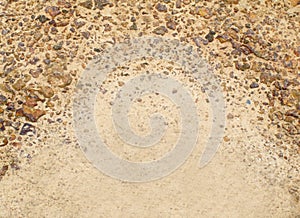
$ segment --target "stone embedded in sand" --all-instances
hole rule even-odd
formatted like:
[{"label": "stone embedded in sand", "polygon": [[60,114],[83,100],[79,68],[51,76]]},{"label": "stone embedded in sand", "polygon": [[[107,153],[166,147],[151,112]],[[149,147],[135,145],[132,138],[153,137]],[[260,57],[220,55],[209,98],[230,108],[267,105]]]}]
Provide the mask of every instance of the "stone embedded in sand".
[{"label": "stone embedded in sand", "polygon": [[227,119],[233,119],[234,118],[234,114],[233,116],[230,112],[227,116]]},{"label": "stone embedded in sand", "polygon": [[269,85],[270,84],[277,79],[278,79],[277,76],[273,75],[270,73],[263,73],[265,72],[261,73],[260,77],[260,81],[265,84]]},{"label": "stone embedded in sand", "polygon": [[79,3],[79,5],[88,9],[92,9],[93,5],[93,4],[92,0],[89,0]]},{"label": "stone embedded in sand", "polygon": [[[132,22],[134,23],[130,26],[130,30],[138,30],[138,28],[136,22]],[[105,26],[105,30],[106,32],[106,28]],[[109,32],[111,30],[110,28]]]},{"label": "stone embedded in sand", "polygon": [[4,131],[5,130],[5,126],[4,121],[3,119],[0,119],[0,131]]},{"label": "stone embedded in sand", "polygon": [[175,8],[181,8],[181,0],[176,0],[175,6],[177,7]]},{"label": "stone embedded in sand", "polygon": [[230,41],[230,37],[226,34],[221,34],[223,35],[219,35],[215,38],[218,39],[220,43],[224,43],[225,42]]},{"label": "stone embedded in sand", "polygon": [[88,32],[81,32],[82,36],[86,39],[89,39],[90,35],[90,33]]},{"label": "stone embedded in sand", "polygon": [[2,168],[0,170],[0,181],[2,177],[5,176],[5,175],[8,170],[8,165],[6,165],[2,166]]},{"label": "stone embedded in sand", "polygon": [[244,71],[248,69],[250,69],[250,65],[247,63],[239,63],[237,61],[235,65],[236,69]]},{"label": "stone embedded in sand", "polygon": [[57,3],[57,5],[61,6],[65,8],[71,8],[72,6],[70,2],[68,1],[62,0],[58,0]]},{"label": "stone embedded in sand", "polygon": [[2,147],[8,144],[8,139],[4,136],[0,136],[0,147]]},{"label": "stone embedded in sand", "polygon": [[41,74],[43,70],[41,68],[37,68],[36,70],[31,69],[29,72],[32,77],[34,78],[38,78],[40,74]]},{"label": "stone embedded in sand", "polygon": [[35,126],[31,125],[33,124],[25,123],[22,127],[20,133],[20,135],[25,135],[30,132],[34,134],[36,133]]},{"label": "stone embedded in sand", "polygon": [[212,13],[210,9],[208,8],[202,7],[198,7],[195,9],[195,13],[206,19],[208,19],[212,17]]},{"label": "stone embedded in sand", "polygon": [[226,0],[226,3],[231,4],[238,4],[239,2],[239,0]]},{"label": "stone embedded in sand", "polygon": [[298,57],[300,57],[300,46],[297,46],[294,50],[294,54]]},{"label": "stone embedded in sand", "polygon": [[176,23],[173,21],[168,21],[166,24],[167,28],[174,30],[176,29]]},{"label": "stone embedded in sand", "polygon": [[156,5],[156,10],[160,12],[167,12],[167,6],[163,4],[159,3]]},{"label": "stone embedded in sand", "polygon": [[95,0],[95,7],[101,10],[107,5],[108,5],[111,3],[107,0]]},{"label": "stone embedded in sand", "polygon": [[0,105],[2,105],[6,104],[7,100],[7,99],[4,95],[0,95]]},{"label": "stone embedded in sand", "polygon": [[61,13],[59,7],[53,6],[48,6],[47,8],[46,6],[45,12],[49,14],[52,18],[54,18]]},{"label": "stone embedded in sand", "polygon": [[289,0],[292,6],[294,7],[298,5],[300,5],[300,0]]},{"label": "stone embedded in sand", "polygon": [[35,95],[30,95],[25,97],[26,101],[25,100],[25,105],[29,107],[33,107],[37,106],[37,101],[41,100]]},{"label": "stone embedded in sand", "polygon": [[286,123],[282,125],[283,129],[287,131],[290,135],[296,135],[300,134],[300,129],[298,125],[298,127],[293,125],[294,124],[288,123]]},{"label": "stone embedded in sand", "polygon": [[209,32],[205,37],[205,39],[209,40],[208,41],[208,42],[212,42],[214,39],[215,32],[211,30]]},{"label": "stone embedded in sand", "polygon": [[16,91],[20,91],[22,89],[26,86],[26,84],[22,79],[18,79],[12,86]]},{"label": "stone embedded in sand", "polygon": [[229,142],[230,140],[231,139],[227,136],[223,137],[223,139],[225,142]]},{"label": "stone embedded in sand", "polygon": [[82,27],[87,23],[83,21],[79,21],[76,19],[75,18],[74,23],[75,27],[78,29]]},{"label": "stone embedded in sand", "polygon": [[62,48],[62,44],[60,43],[53,46],[54,51],[55,50],[61,50]]},{"label": "stone embedded in sand", "polygon": [[259,87],[258,83],[254,82],[253,81],[250,85],[251,90],[252,89],[257,88]]},{"label": "stone embedded in sand", "polygon": [[72,77],[68,74],[64,75],[60,78],[62,83],[62,84],[59,85],[59,87],[63,88],[70,85],[72,81]]},{"label": "stone embedded in sand", "polygon": [[44,15],[40,15],[36,18],[42,23],[44,23],[49,20],[51,20]]},{"label": "stone embedded in sand", "polygon": [[51,98],[54,94],[54,93],[53,89],[49,86],[44,86],[42,87],[37,91],[44,96],[46,98]]},{"label": "stone embedded in sand", "polygon": [[165,26],[159,26],[161,27],[157,27],[157,28],[153,30],[153,34],[154,33],[158,35],[162,35],[162,36],[169,31],[167,29]]},{"label": "stone embedded in sand", "polygon": [[38,119],[42,116],[46,114],[46,112],[44,110],[36,109],[29,107],[25,105],[22,105],[24,106],[16,111],[16,116],[18,117],[22,116],[26,117],[29,121],[33,122],[37,122]]}]

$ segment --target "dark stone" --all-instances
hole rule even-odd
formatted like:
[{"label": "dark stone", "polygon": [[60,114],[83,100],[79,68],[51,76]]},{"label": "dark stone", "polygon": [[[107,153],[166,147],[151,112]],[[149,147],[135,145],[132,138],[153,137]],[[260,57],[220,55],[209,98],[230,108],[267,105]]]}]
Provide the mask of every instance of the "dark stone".
[{"label": "dark stone", "polygon": [[164,26],[159,26],[161,27],[157,27],[157,28],[153,30],[153,34],[154,33],[158,35],[163,35],[168,32],[167,28]]},{"label": "dark stone", "polygon": [[61,50],[62,48],[62,44],[56,44],[58,45],[54,45],[53,48],[55,50]]},{"label": "dark stone", "polygon": [[20,134],[21,135],[25,135],[29,132],[32,132],[34,134],[36,133],[35,126],[32,125],[28,123],[25,123],[21,129]]},{"label": "dark stone", "polygon": [[36,18],[42,23],[44,23],[49,20],[51,20],[44,15],[40,15]]},{"label": "dark stone", "polygon": [[95,7],[101,10],[106,6],[110,4],[111,3],[107,0],[95,0]]},{"label": "dark stone", "polygon": [[92,9],[93,5],[92,0],[88,0],[86,1],[79,4],[79,5],[88,9]]},{"label": "dark stone", "polygon": [[206,39],[210,42],[212,42],[214,39],[215,32],[211,30],[209,32],[205,37],[205,39]]},{"label": "dark stone", "polygon": [[258,88],[259,86],[259,84],[255,82],[253,82],[250,84],[250,88],[254,89],[252,88]]},{"label": "dark stone", "polygon": [[7,99],[4,95],[0,95],[0,105],[6,104],[7,100]]},{"label": "dark stone", "polygon": [[156,5],[156,9],[160,12],[167,12],[167,6],[159,3]]}]

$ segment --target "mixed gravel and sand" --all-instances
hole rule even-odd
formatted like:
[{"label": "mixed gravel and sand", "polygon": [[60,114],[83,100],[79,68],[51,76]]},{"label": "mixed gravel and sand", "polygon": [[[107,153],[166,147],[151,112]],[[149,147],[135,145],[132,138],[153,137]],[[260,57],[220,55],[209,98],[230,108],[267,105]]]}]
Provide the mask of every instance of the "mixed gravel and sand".
[{"label": "mixed gravel and sand", "polygon": [[[31,1],[5,0],[0,3],[0,217],[203,217],[300,217],[300,211],[300,50],[300,0],[253,0],[196,1],[186,0],[140,1],[79,0]],[[168,177],[152,182],[139,184],[122,182],[103,175],[88,162],[80,149],[72,125],[72,97],[78,80],[90,61],[106,49],[126,40],[143,36],[157,36],[177,39],[192,46],[211,67],[221,82],[226,102],[226,125],[224,139],[216,156],[211,163],[201,170],[197,166],[209,128],[210,110],[201,87],[185,78],[185,72],[178,66],[155,60],[144,60],[116,69],[108,78],[104,87],[109,93],[99,93],[98,119],[101,133],[108,141],[113,151],[127,159],[142,160],[156,158],[168,150],[177,130],[175,109],[169,104],[158,98],[142,99],[144,106],[136,106],[135,111],[150,110],[165,103],[164,112],[170,119],[170,130],[165,142],[146,153],[115,147],[118,138],[114,135],[110,119],[104,111],[109,110],[109,99],[112,92],[122,86],[128,79],[128,73],[144,70],[165,72],[184,82],[193,92],[199,114],[203,119],[201,136],[195,150],[184,165]],[[147,124],[142,113],[137,117],[131,117],[133,123]],[[142,134],[146,132],[148,127],[136,125],[136,130]]]}]

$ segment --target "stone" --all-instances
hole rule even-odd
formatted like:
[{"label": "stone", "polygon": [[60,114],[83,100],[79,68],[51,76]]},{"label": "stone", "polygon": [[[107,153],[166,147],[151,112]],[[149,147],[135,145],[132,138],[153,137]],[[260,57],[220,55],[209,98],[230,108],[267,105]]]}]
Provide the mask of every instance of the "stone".
[{"label": "stone", "polygon": [[162,36],[169,31],[167,29],[165,26],[159,26],[161,27],[157,27],[157,28],[153,30],[153,34],[154,33],[158,35],[162,35]]}]

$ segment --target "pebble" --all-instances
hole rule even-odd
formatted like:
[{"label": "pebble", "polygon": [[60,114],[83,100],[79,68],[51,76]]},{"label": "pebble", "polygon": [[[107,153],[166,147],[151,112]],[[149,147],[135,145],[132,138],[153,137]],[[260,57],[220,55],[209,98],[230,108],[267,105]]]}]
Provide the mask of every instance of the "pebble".
[{"label": "pebble", "polygon": [[294,54],[298,57],[300,57],[300,46],[297,46],[294,50]]},{"label": "pebble", "polygon": [[49,86],[43,86],[39,88],[38,92],[42,94],[45,98],[50,98],[54,96],[54,90]]},{"label": "pebble", "polygon": [[16,91],[20,91],[22,89],[26,86],[26,84],[22,79],[18,79],[12,86]]},{"label": "pebble", "polygon": [[175,8],[179,8],[177,9],[181,8],[181,0],[176,0],[175,6],[177,7]]},{"label": "pebble", "polygon": [[134,21],[133,23],[130,27],[130,30],[138,30],[137,25]]},{"label": "pebble", "polygon": [[209,40],[208,41],[208,42],[212,42],[214,39],[215,32],[211,30],[209,32],[205,37],[205,39]]},{"label": "pebble", "polygon": [[22,108],[17,110],[16,113],[16,115],[17,117],[22,116],[26,117],[29,121],[33,122],[37,122],[38,119],[42,116],[46,114],[46,111],[38,109],[36,109],[29,107],[25,105],[24,104]]},{"label": "pebble", "polygon": [[153,30],[153,34],[154,33],[158,35],[162,35],[162,36],[169,31],[167,29],[165,26],[159,26],[161,27],[157,27],[157,28]]},{"label": "pebble", "polygon": [[174,30],[176,29],[176,23],[173,21],[168,21],[166,24],[167,28]]},{"label": "pebble", "polygon": [[300,0],[289,0],[292,6],[294,7],[298,5],[300,5]]},{"label": "pebble", "polygon": [[47,8],[46,6],[45,12],[49,14],[52,18],[54,18],[61,13],[59,7],[53,6],[48,6]]},{"label": "pebble", "polygon": [[167,10],[168,10],[166,5],[160,3],[159,2],[156,6],[157,11],[162,12],[167,12]]},{"label": "pebble", "polygon": [[56,50],[61,50],[62,48],[62,44],[57,44],[53,46],[53,49]]},{"label": "pebble", "polygon": [[259,84],[255,82],[252,82],[250,85],[251,90],[252,89],[260,87],[259,86]]},{"label": "pebble", "polygon": [[51,20],[44,15],[40,15],[36,18],[42,23],[44,23],[49,20]]},{"label": "pebble", "polygon": [[88,32],[81,32],[82,36],[86,39],[89,39],[90,35],[90,33]]},{"label": "pebble", "polygon": [[28,95],[30,96],[26,96],[25,100],[26,98],[26,100],[24,104],[29,107],[33,107],[37,106],[37,101],[41,100],[36,96]]},{"label": "pebble", "polygon": [[4,131],[5,129],[4,120],[0,118],[0,131]]},{"label": "pebble", "polygon": [[236,68],[236,69],[244,71],[248,69],[250,69],[250,65],[247,63],[241,63],[243,64],[236,62],[235,66]]},{"label": "pebble", "polygon": [[233,119],[234,118],[234,114],[233,116],[230,112],[227,116],[227,119]]},{"label": "pebble", "polygon": [[105,8],[104,7],[110,4],[111,3],[107,0],[95,0],[94,3],[95,3],[95,7],[101,10]]},{"label": "pebble", "polygon": [[7,99],[4,95],[0,94],[0,105],[2,105],[6,104],[7,100]]},{"label": "pebble", "polygon": [[[43,62],[47,65],[49,65],[51,62],[51,60],[49,59],[45,59]],[[38,77],[40,73],[36,72],[34,73],[36,73],[35,76],[37,76]],[[34,77],[34,75],[32,76]],[[54,50],[55,50],[55,49],[54,48]]]},{"label": "pebble", "polygon": [[231,139],[227,136],[223,137],[223,139],[225,142],[229,142],[230,140]]},{"label": "pebble", "polygon": [[79,21],[76,19],[75,18],[74,23],[75,27],[78,29],[82,27],[87,23],[83,21]]},{"label": "pebble", "polygon": [[199,8],[196,8],[196,12],[195,13],[206,19],[208,19],[212,17],[212,13],[210,9],[208,8],[203,7]]},{"label": "pebble", "polygon": [[79,5],[88,9],[92,9],[93,5],[93,4],[92,0],[88,0],[86,1],[79,4]]},{"label": "pebble", "polygon": [[25,123],[22,127],[20,133],[20,135],[25,135],[30,132],[34,134],[36,133],[35,126],[33,126],[33,125],[29,123]]},{"label": "pebble", "polygon": [[226,3],[231,4],[238,4],[239,2],[239,0],[226,0]]},{"label": "pebble", "polygon": [[8,139],[4,136],[0,136],[0,147],[6,146],[8,143]]},{"label": "pebble", "polygon": [[8,170],[8,165],[6,165],[2,166],[2,168],[0,170],[0,181],[4,175],[5,175]]},{"label": "pebble", "polygon": [[219,35],[215,38],[218,39],[220,43],[224,43],[225,42],[230,41],[230,37],[226,34],[221,34],[223,35]]}]

